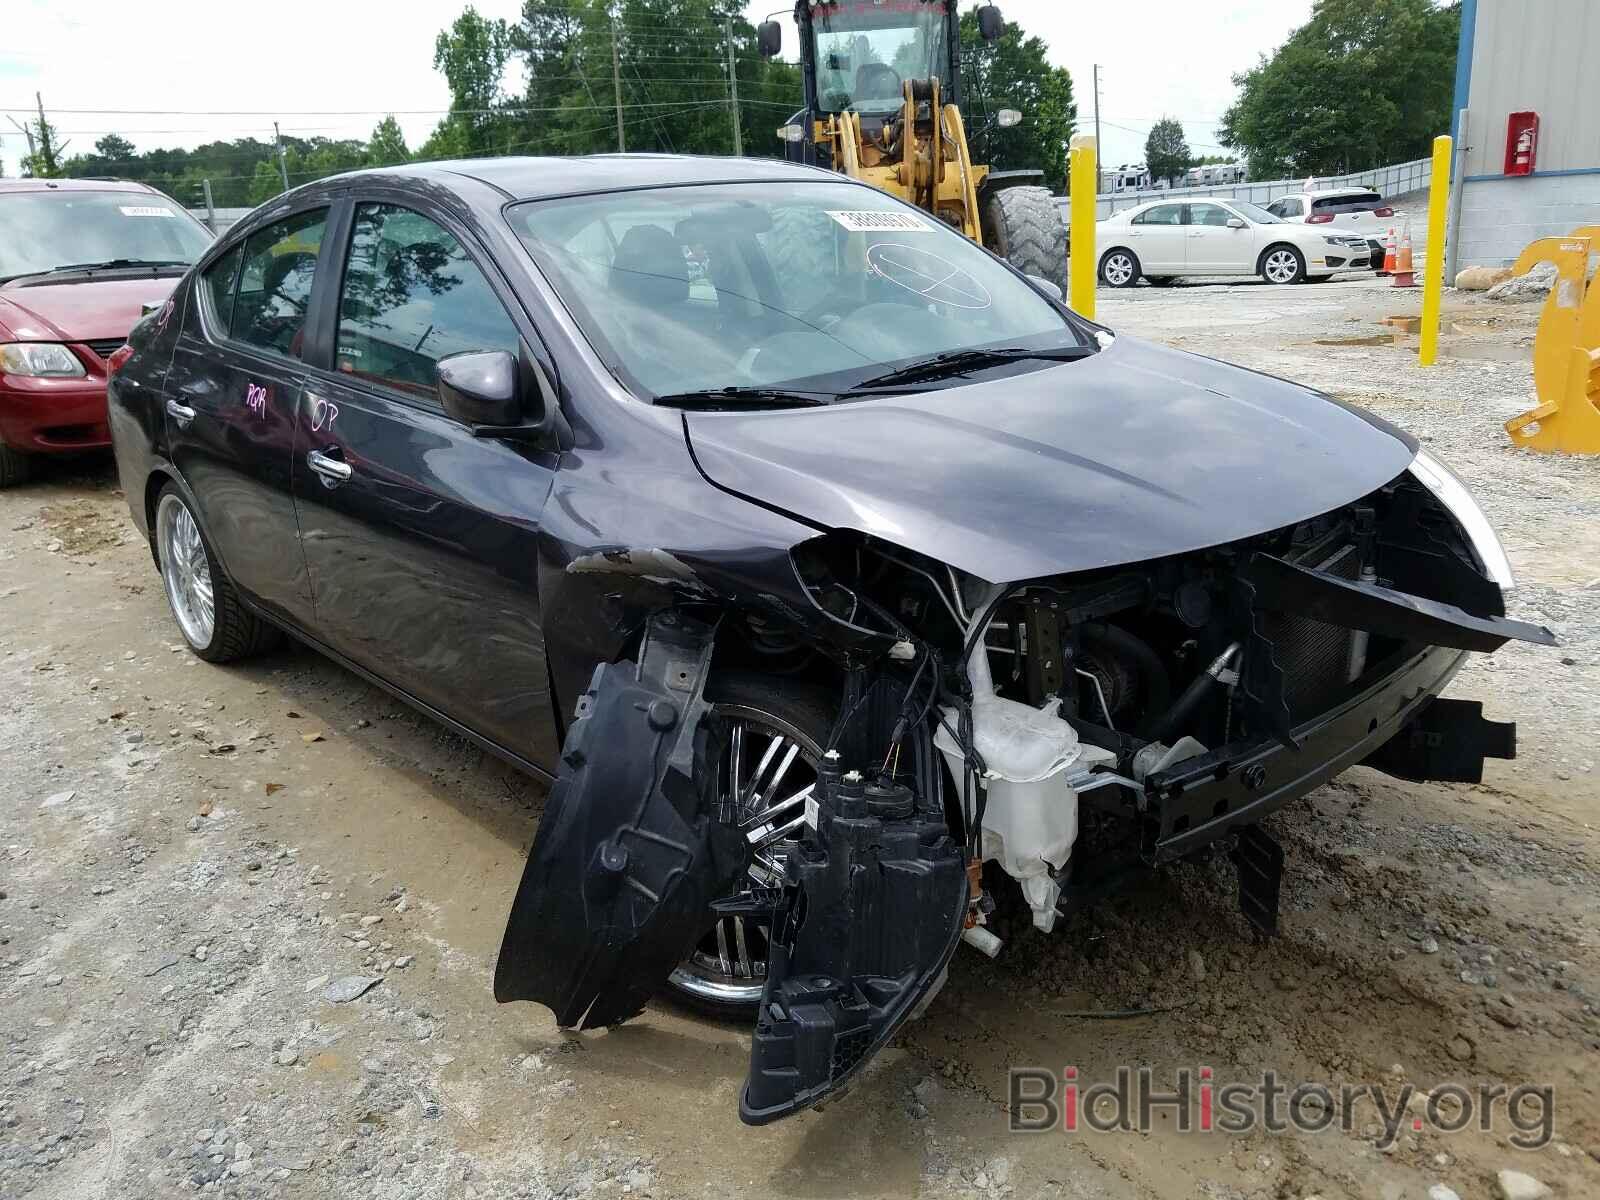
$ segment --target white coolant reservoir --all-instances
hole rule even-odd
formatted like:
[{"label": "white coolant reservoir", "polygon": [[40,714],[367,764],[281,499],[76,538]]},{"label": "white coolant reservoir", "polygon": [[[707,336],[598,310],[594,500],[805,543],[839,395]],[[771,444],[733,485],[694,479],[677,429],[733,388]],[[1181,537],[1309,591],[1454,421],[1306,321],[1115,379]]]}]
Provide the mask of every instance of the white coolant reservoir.
[{"label": "white coolant reservoir", "polygon": [[[1050,873],[1066,864],[1077,835],[1078,800],[1067,773],[1114,756],[1081,744],[1073,727],[1054,713],[1054,701],[1041,710],[994,694],[984,649],[980,645],[968,666],[973,693],[972,716],[974,746],[987,767],[981,782],[987,796],[981,828],[981,852],[984,859],[992,859],[1019,882],[1033,912],[1035,926],[1047,931],[1053,927],[1059,890]],[[945,726],[955,727],[958,714],[948,709],[934,739],[959,787],[964,771],[962,750]]]}]

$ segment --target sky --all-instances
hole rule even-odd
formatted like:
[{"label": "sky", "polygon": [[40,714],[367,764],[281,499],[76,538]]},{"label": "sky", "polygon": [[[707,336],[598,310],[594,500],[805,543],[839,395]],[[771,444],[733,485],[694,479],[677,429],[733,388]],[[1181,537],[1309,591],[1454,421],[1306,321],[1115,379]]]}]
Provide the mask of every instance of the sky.
[{"label": "sky", "polygon": [[[0,41],[0,163],[13,175],[26,144],[10,120],[23,121],[38,91],[69,153],[87,152],[104,132],[119,132],[142,150],[247,136],[271,140],[275,118],[285,133],[365,138],[385,112],[394,112],[413,148],[426,138],[448,103],[448,91],[432,64],[433,38],[458,13],[457,0],[428,5],[382,0],[278,0],[264,6],[233,0],[172,0],[160,6],[127,4],[126,0],[6,0],[6,34]],[[1101,164],[1141,161],[1149,124],[1166,114],[1180,118],[1196,155],[1217,153],[1215,125],[1235,95],[1230,76],[1252,65],[1308,18],[1312,0],[1143,0],[1136,4],[1085,3],[1081,0],[998,0],[1005,16],[1048,43],[1050,61],[1071,71],[1083,132],[1092,132],[1094,63],[1100,64]],[[796,41],[785,0],[766,0],[746,6],[752,22],[781,9],[785,56],[793,58]],[[516,18],[521,0],[476,0],[483,15]]]}]

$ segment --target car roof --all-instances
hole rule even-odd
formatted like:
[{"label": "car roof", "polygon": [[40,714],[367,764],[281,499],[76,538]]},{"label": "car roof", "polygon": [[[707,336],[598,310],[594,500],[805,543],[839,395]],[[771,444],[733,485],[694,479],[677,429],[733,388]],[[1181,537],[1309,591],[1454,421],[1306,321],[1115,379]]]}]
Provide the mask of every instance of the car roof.
[{"label": "car roof", "polygon": [[707,183],[818,180],[842,181],[847,178],[836,172],[770,159],[654,154],[605,154],[567,157],[503,157],[455,160],[397,166],[336,177],[343,180],[380,179],[430,180],[448,187],[454,178],[469,178],[498,189],[510,199],[521,200],[640,188]]},{"label": "car roof", "polygon": [[161,193],[156,189],[139,181],[90,178],[0,178],[0,193],[13,192],[80,191]]}]

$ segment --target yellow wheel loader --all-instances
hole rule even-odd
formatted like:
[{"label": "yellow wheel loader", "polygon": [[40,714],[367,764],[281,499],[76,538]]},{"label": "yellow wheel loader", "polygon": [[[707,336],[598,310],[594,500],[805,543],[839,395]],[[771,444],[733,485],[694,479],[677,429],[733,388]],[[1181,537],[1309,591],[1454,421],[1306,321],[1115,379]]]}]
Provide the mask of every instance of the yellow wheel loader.
[{"label": "yellow wheel loader", "polygon": [[[961,106],[959,19],[956,0],[797,0],[793,14],[799,34],[805,109],[780,130],[789,159],[827,167],[874,185],[946,221],[1020,270],[1065,289],[1067,281],[1067,231],[1058,203],[1045,186],[1043,170],[994,171],[972,163]],[[1001,37],[1003,22],[998,7],[987,3],[977,10],[980,33],[989,42]],[[757,27],[760,50],[769,59],[781,52],[782,29],[770,19]],[[1021,119],[1015,110],[1003,109],[983,117],[1007,128]]]}]

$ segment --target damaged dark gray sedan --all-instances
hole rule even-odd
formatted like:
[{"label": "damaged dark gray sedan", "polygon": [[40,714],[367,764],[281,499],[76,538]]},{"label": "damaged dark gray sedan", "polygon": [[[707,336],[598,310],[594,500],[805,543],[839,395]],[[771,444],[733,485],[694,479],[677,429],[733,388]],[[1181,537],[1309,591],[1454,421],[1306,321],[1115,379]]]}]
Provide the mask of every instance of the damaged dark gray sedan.
[{"label": "damaged dark gray sedan", "polygon": [[1399,429],[1295,384],[1122,336],[1072,315],[1053,292],[926,215],[835,174],[766,161],[645,157],[443,163],[343,176],[291,191],[228,231],[113,359],[110,414],[121,478],[184,637],[201,657],[220,662],[266,648],[284,629],[554,785],[508,922],[494,985],[499,1000],[535,1000],[578,1029],[628,1020],[661,988],[755,1024],[742,1116],[757,1124],[801,1110],[843,1086],[939,985],[961,940],[994,954],[989,887],[1019,888],[1041,930],[1130,877],[1222,840],[1236,858],[1245,914],[1272,930],[1283,854],[1257,823],[1276,808],[1361,761],[1407,779],[1478,780],[1485,757],[1514,753],[1513,726],[1486,721],[1477,702],[1438,698],[1469,653],[1551,634],[1504,616],[1511,571],[1496,537],[1462,483]]}]

